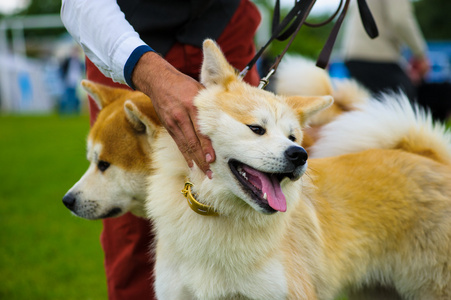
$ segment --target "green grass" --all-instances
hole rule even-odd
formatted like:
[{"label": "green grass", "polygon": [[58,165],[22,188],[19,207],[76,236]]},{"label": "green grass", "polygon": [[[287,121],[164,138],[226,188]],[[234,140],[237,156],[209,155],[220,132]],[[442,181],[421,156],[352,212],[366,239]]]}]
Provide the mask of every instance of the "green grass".
[{"label": "green grass", "polygon": [[0,116],[0,299],[107,299],[106,284],[103,266],[103,254],[99,240],[102,224],[98,221],[90,221],[74,217],[64,206],[61,200],[68,189],[81,177],[88,165],[85,156],[85,141],[89,128],[88,116],[69,116],[63,117],[53,116]]}]

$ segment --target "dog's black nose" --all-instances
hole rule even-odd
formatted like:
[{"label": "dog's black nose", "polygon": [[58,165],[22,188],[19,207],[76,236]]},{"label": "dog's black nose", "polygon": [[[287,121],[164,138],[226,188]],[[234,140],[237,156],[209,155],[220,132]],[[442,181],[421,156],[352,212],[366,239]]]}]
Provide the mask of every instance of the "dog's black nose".
[{"label": "dog's black nose", "polygon": [[304,148],[297,146],[290,146],[285,152],[285,156],[288,160],[292,162],[295,167],[301,166],[305,164],[307,160],[308,156],[307,153]]},{"label": "dog's black nose", "polygon": [[72,210],[74,208],[76,200],[76,197],[71,193],[67,193],[63,198],[62,200],[64,205],[69,209]]}]

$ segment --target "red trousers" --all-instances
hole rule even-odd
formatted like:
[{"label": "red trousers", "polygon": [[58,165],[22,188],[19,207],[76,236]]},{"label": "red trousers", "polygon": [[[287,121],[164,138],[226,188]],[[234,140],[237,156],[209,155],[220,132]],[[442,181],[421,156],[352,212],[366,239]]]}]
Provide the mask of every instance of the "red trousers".
[{"label": "red trousers", "polygon": [[[105,255],[105,267],[109,300],[127,300],[156,299],[153,290],[153,269],[154,261],[150,249],[153,239],[151,232],[151,222],[128,213],[120,217],[103,220],[103,231],[101,235],[101,242]],[[243,0],[225,30],[216,41],[219,45],[230,63],[239,70],[242,70],[255,54],[255,48],[253,40],[254,35],[260,21],[260,15],[255,5],[247,0]],[[164,58],[182,72],[198,79],[202,61],[202,49],[189,45],[175,44]],[[129,88],[127,86],[115,83],[111,79],[104,76],[95,66],[92,62],[87,59],[86,64],[87,79],[115,87]],[[255,86],[259,83],[259,77],[254,67],[244,79]],[[93,124],[99,109],[90,97],[89,101],[91,124]]]}]

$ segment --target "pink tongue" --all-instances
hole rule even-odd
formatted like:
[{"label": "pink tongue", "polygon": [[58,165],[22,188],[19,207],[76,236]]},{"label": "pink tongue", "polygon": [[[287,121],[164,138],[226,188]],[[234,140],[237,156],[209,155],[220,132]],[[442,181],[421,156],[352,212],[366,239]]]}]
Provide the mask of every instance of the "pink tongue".
[{"label": "pink tongue", "polygon": [[272,175],[269,176],[266,174],[251,168],[249,166],[243,165],[243,170],[247,173],[248,181],[253,185],[262,191],[263,195],[266,193],[268,203],[273,209],[278,211],[285,212],[287,208],[286,201],[285,197],[281,189],[280,184],[276,177]]}]

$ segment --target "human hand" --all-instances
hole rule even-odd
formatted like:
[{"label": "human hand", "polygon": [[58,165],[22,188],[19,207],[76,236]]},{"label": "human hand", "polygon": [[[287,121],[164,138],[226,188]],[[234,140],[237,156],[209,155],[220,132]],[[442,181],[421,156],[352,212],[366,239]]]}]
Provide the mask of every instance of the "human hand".
[{"label": "human hand", "polygon": [[426,76],[430,69],[430,63],[427,57],[414,57],[410,62],[410,69],[409,71],[411,79],[415,84],[419,84],[424,77]]},{"label": "human hand", "polygon": [[209,168],[209,164],[215,160],[215,154],[210,139],[199,132],[197,124],[197,111],[193,103],[193,99],[203,87],[199,82],[177,70],[160,56],[153,52],[147,52],[140,59],[136,65],[132,75],[132,80],[136,88],[150,97],[159,118],[162,123],[174,140],[189,166],[193,167],[193,162],[211,179],[213,174]]}]

